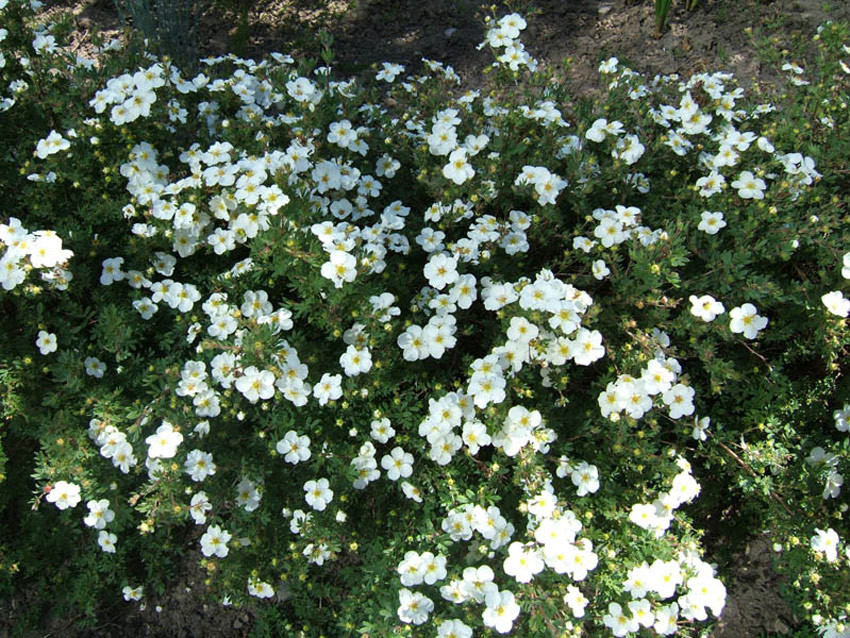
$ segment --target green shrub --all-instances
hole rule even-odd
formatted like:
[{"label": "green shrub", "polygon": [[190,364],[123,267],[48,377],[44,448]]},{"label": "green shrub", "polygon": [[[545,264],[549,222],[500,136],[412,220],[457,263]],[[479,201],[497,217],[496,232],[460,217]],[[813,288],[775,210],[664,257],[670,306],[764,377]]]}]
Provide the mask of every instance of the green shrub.
[{"label": "green shrub", "polygon": [[154,56],[108,51],[94,67],[33,44],[27,5],[5,4],[4,81],[26,80],[1,113],[8,149],[0,170],[13,199],[3,215],[2,304],[8,337],[0,345],[5,465],[1,554],[4,592],[32,585],[85,623],[94,623],[101,600],[156,598],[167,588],[176,556],[198,551],[216,601],[269,606],[268,631],[341,635],[466,635],[466,628],[531,636],[645,632],[697,635],[724,609],[726,573],[709,564],[701,546],[705,525],[726,511],[724,523],[709,531],[731,540],[767,530],[778,545],[777,559],[796,577],[796,603],[828,635],[845,635],[847,531],[838,497],[847,454],[845,279],[850,277],[845,210],[847,122],[846,25],[827,25],[817,38],[824,57],[815,77],[789,70],[788,100],[755,103],[724,73],[647,79],[609,59],[600,66],[610,85],[603,99],[574,106],[564,85],[541,71],[517,42],[525,21],[515,14],[490,23],[487,39],[497,58],[492,95],[462,90],[452,69],[431,60],[417,77],[387,62],[364,89],[276,53],[259,63],[228,56],[203,60],[203,72],[190,77]]}]

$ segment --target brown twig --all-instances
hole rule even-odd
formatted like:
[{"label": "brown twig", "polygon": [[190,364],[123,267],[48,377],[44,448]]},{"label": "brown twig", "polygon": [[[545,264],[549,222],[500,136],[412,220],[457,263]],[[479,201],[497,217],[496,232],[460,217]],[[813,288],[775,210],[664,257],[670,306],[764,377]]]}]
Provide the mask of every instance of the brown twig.
[{"label": "brown twig", "polygon": [[[745,470],[754,478],[758,478],[758,474],[751,467],[723,442],[715,439],[716,443],[729,455]],[[771,490],[770,496],[779,503],[789,516],[794,516],[793,512],[779,495],[772,491]]]}]

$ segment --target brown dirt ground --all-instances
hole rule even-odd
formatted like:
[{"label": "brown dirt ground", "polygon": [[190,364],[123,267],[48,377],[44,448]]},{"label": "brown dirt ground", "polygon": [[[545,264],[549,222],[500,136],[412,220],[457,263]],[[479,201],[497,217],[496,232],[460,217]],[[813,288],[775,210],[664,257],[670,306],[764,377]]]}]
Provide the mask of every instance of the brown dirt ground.
[{"label": "brown dirt ground", "polygon": [[[695,72],[720,70],[733,72],[745,87],[774,81],[779,71],[757,54],[768,43],[789,51],[789,59],[805,61],[812,35],[825,20],[850,19],[850,2],[835,0],[831,7],[823,0],[700,0],[695,11],[685,11],[683,2],[675,2],[666,28],[660,37],[655,32],[653,3],[649,0],[518,0],[510,6],[527,17],[529,25],[522,37],[527,49],[544,65],[558,70],[580,96],[599,91],[598,62],[613,54],[636,70],[651,74],[679,73],[685,77]],[[384,61],[403,63],[411,73],[419,67],[423,56],[450,64],[469,87],[482,86],[482,71],[492,61],[487,52],[475,49],[484,36],[483,19],[492,4],[475,0],[219,0],[201,15],[198,37],[202,55],[215,55],[232,51],[254,57],[273,51],[318,57],[317,33],[323,28],[334,36],[335,64],[346,74],[356,74]],[[179,578],[164,599],[149,598],[145,610],[122,611],[95,630],[74,634],[63,619],[55,619],[33,635],[93,636],[234,637],[250,634],[253,612],[204,604],[201,599],[203,574],[199,573],[196,557],[189,556]],[[712,638],[791,635],[798,622],[778,594],[781,578],[774,572],[768,541],[758,537],[738,554],[733,575],[727,576],[728,604]],[[73,12],[77,28],[72,46],[83,54],[92,55],[90,40],[93,30],[115,35],[122,26],[110,0],[66,0],[57,4]],[[247,28],[240,32],[238,12],[222,9],[226,1],[231,8],[247,1]],[[494,2],[497,17],[508,12],[505,1]]]}]

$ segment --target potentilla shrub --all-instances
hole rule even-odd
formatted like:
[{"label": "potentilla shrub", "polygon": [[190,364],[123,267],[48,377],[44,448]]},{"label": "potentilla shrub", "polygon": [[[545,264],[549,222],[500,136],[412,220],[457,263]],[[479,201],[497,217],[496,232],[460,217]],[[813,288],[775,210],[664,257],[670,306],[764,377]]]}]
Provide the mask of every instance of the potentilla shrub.
[{"label": "potentilla shrub", "polygon": [[492,94],[464,90],[452,68],[426,59],[419,75],[387,62],[362,84],[275,52],[261,62],[224,56],[202,60],[203,72],[191,77],[153,56],[122,73],[106,73],[117,57],[65,78],[67,95],[87,94],[83,104],[57,99],[21,164],[18,201],[1,231],[7,254],[36,268],[35,233],[48,219],[72,252],[61,291],[20,282],[2,298],[11,336],[3,346],[5,447],[11,455],[3,510],[24,516],[14,533],[31,545],[2,541],[7,585],[41,565],[33,548],[57,542],[67,560],[56,569],[67,599],[95,617],[95,594],[144,603],[167,588],[175,556],[194,556],[217,602],[280,610],[278,631],[333,635],[558,635],[699,634],[723,612],[729,575],[702,546],[706,523],[716,545],[767,530],[781,559],[795,568],[807,615],[828,635],[842,635],[848,555],[839,498],[846,455],[845,282],[849,273],[840,152],[820,142],[826,134],[847,141],[846,72],[837,56],[847,28],[831,25],[822,34],[825,62],[815,83],[794,87],[794,107],[750,97],[725,73],[645,78],[609,58],[599,67],[609,86],[598,101],[578,103],[520,44],[525,20],[514,14],[489,21],[485,44],[495,51]]}]

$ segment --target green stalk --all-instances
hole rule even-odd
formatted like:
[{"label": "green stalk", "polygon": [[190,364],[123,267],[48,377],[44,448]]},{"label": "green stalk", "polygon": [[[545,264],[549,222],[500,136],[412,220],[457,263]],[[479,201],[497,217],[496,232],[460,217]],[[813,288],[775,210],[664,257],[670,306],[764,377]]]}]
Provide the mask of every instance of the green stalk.
[{"label": "green stalk", "polygon": [[664,28],[672,2],[672,0],[655,0],[655,25],[657,34],[660,36]]}]

